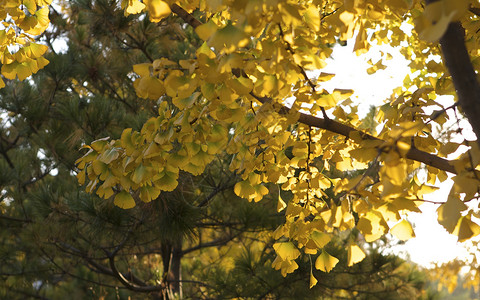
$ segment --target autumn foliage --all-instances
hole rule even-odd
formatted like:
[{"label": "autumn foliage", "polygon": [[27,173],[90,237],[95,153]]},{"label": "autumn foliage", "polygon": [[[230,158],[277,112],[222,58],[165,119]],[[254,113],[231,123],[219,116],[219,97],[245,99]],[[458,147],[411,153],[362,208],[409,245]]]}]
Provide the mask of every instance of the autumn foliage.
[{"label": "autumn foliage", "polygon": [[[301,252],[316,256],[312,264],[318,270],[329,273],[340,261],[324,248],[340,232],[346,233],[347,265],[351,266],[364,260],[363,242],[373,242],[390,233],[400,240],[408,240],[416,235],[406,216],[409,212],[419,212],[425,195],[437,190],[440,184],[450,178],[454,183],[448,197],[438,201],[438,222],[463,242],[480,234],[478,209],[474,204],[478,198],[480,153],[479,142],[465,138],[457,120],[465,114],[475,133],[479,132],[471,113],[480,99],[468,94],[477,88],[476,78],[466,78],[470,73],[447,70],[439,60],[450,60],[450,51],[458,51],[456,56],[469,55],[467,66],[478,71],[480,5],[478,1],[458,0],[423,1],[413,0],[309,0],[201,1],[123,0],[120,5],[126,16],[145,13],[152,22],[161,22],[166,18],[181,18],[183,30],[192,32],[200,42],[194,55],[175,61],[165,57],[154,57],[149,61],[131,66],[137,96],[158,104],[158,115],[146,121],[141,130],[125,129],[119,139],[104,138],[83,146],[85,153],[77,162],[79,182],[86,190],[129,210],[142,202],[155,201],[162,193],[175,190],[183,174],[201,175],[209,165],[223,154],[229,157],[229,170],[242,177],[232,188],[237,196],[259,203],[268,194],[278,198],[277,212],[284,213],[285,222],[272,233],[276,241],[273,247],[277,255],[273,264],[284,276],[295,271]],[[350,98],[354,91],[340,88],[328,92],[321,86],[336,75],[322,72],[336,44],[354,39],[356,55],[367,54],[372,45],[388,44],[401,47],[401,52],[410,63],[411,75],[375,113],[376,127],[366,128]],[[0,33],[2,75],[7,79],[25,79],[48,63],[42,56],[47,48],[33,40],[48,27],[48,1],[7,1],[0,11],[5,27]],[[436,98],[440,95],[456,95],[458,91],[457,105],[447,107]],[[462,34],[462,49],[450,48],[449,34]],[[371,74],[385,66],[381,63],[390,56],[386,54],[367,71]],[[312,273],[310,287],[318,282]],[[465,82],[471,82],[472,90],[461,85]]]}]

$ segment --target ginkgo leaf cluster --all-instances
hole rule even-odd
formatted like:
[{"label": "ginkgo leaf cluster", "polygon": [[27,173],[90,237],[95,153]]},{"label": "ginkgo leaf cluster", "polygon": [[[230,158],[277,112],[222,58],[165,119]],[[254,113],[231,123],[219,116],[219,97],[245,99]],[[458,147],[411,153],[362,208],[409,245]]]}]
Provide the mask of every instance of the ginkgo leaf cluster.
[{"label": "ginkgo leaf cluster", "polygon": [[[46,52],[47,46],[40,44],[36,41],[36,37],[43,33],[49,25],[49,6],[52,0],[5,0],[0,6],[0,18],[2,21],[2,25],[0,29],[0,62],[2,66],[0,72],[6,79],[13,79],[17,78],[23,80],[44,67],[49,62],[42,55]],[[0,77],[0,88],[5,87],[5,82]]]}]

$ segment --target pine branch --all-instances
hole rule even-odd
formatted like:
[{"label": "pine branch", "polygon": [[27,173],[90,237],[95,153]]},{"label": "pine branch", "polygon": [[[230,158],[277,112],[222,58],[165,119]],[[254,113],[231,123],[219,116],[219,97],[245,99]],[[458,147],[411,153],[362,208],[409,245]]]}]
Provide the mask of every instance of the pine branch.
[{"label": "pine branch", "polygon": [[183,256],[191,252],[192,252],[205,248],[213,247],[217,247],[225,245],[240,235],[242,233],[236,233],[238,234],[231,235],[213,240],[209,242],[203,243],[198,244],[198,245],[188,249],[182,250],[181,256],[182,255]]}]

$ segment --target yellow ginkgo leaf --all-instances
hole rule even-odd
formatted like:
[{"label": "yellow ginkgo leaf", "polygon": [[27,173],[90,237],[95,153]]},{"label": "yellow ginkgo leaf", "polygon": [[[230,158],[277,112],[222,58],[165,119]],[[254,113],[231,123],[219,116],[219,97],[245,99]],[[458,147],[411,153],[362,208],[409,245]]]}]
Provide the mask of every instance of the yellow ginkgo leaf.
[{"label": "yellow ginkgo leaf", "polygon": [[362,261],[366,256],[366,255],[362,249],[357,245],[353,243],[351,243],[348,248],[348,266],[351,266],[357,263]]},{"label": "yellow ginkgo leaf", "polygon": [[96,140],[91,143],[91,148],[97,152],[102,152],[105,147],[107,146],[109,138],[108,137],[106,138],[101,138]]},{"label": "yellow ginkgo leaf", "polygon": [[461,212],[467,209],[467,206],[460,199],[456,197],[450,196],[446,202],[438,207],[437,211],[438,217],[438,221],[448,232],[452,233],[454,230],[461,216]]},{"label": "yellow ginkgo leaf", "polygon": [[48,26],[49,22],[50,22],[49,17],[49,8],[47,7],[43,7],[43,8],[36,11],[35,14],[36,17],[38,22],[41,26]]},{"label": "yellow ginkgo leaf", "polygon": [[97,190],[96,194],[100,197],[106,199],[110,198],[114,193],[113,189],[110,187],[104,187],[104,185],[101,185]]},{"label": "yellow ginkgo leaf", "polygon": [[321,72],[317,79],[317,81],[324,82],[324,81],[328,81],[334,77],[335,75],[336,74]]},{"label": "yellow ginkgo leaf", "polygon": [[86,173],[85,169],[84,169],[79,172],[78,172],[76,176],[78,181],[80,185],[83,185],[85,182]]},{"label": "yellow ginkgo leaf", "polygon": [[315,230],[310,234],[310,238],[315,244],[318,248],[322,248],[326,246],[325,245],[329,243],[331,239],[331,236],[325,233],[320,232],[316,230]]},{"label": "yellow ginkgo leaf", "polygon": [[16,62],[12,62],[14,63],[7,64],[3,64],[1,69],[1,73],[5,78],[10,79],[15,79],[17,74],[16,70],[16,66],[19,64]]},{"label": "yellow ginkgo leaf", "polygon": [[112,162],[114,160],[118,158],[120,153],[118,148],[112,148],[105,150],[102,154],[98,156],[98,160],[106,164],[108,164]]},{"label": "yellow ginkgo leaf", "polygon": [[350,89],[334,89],[333,93],[332,91],[332,95],[337,103],[338,102],[339,102],[349,98],[352,94],[353,96],[354,91]]},{"label": "yellow ginkgo leaf", "polygon": [[461,193],[465,193],[465,200],[468,200],[473,198],[476,194],[478,190],[478,186],[480,182],[472,176],[461,175],[457,175],[452,178],[454,182],[452,189],[455,193],[459,194]]},{"label": "yellow ginkgo leaf", "polygon": [[172,100],[174,101],[172,101],[175,106],[182,110],[184,109],[192,106],[198,98],[200,96],[200,92],[196,92],[185,98],[179,98],[177,97]]},{"label": "yellow ginkgo leaf", "polygon": [[276,252],[280,257],[283,260],[293,260],[297,258],[300,254],[300,252],[295,246],[292,242],[278,242],[273,245],[273,247]]},{"label": "yellow ginkgo leaf", "polygon": [[323,271],[324,272],[330,272],[336,265],[339,261],[336,257],[332,256],[329,254],[324,250],[322,250],[322,252],[317,258],[315,263],[315,267],[319,270]]},{"label": "yellow ginkgo leaf", "polygon": [[249,197],[250,199],[251,195],[255,194],[255,190],[248,180],[246,181],[241,181],[236,183],[234,187],[234,191],[237,196],[248,199]]},{"label": "yellow ginkgo leaf", "polygon": [[38,70],[43,68],[44,67],[48,64],[49,64],[49,60],[48,60],[42,56],[39,57],[35,59],[37,66]]},{"label": "yellow ginkgo leaf", "polygon": [[148,11],[150,16],[150,20],[153,22],[157,22],[171,14],[171,10],[169,6],[165,1],[159,0],[149,0],[148,3]]},{"label": "yellow ginkgo leaf", "polygon": [[156,187],[163,191],[172,191],[177,187],[178,183],[177,179],[178,177],[178,173],[171,172],[166,170],[165,170],[160,174],[161,178],[155,181],[154,184]]},{"label": "yellow ginkgo leaf", "polygon": [[38,7],[39,6],[43,6],[50,5],[52,2],[52,0],[35,0]]},{"label": "yellow ginkgo leaf", "polygon": [[218,26],[214,23],[212,19],[209,20],[209,21],[195,28],[195,31],[202,40],[206,41],[218,30]]},{"label": "yellow ginkgo leaf", "polygon": [[145,202],[149,202],[152,200],[157,199],[160,194],[160,189],[157,188],[153,186],[147,185],[145,186],[140,187],[139,191],[140,193],[140,199]]},{"label": "yellow ginkgo leaf", "polygon": [[407,165],[404,163],[400,162],[396,165],[383,166],[382,169],[388,177],[389,178],[391,183],[395,185],[401,185],[404,181],[406,177],[407,173]]},{"label": "yellow ginkgo leaf", "polygon": [[293,260],[284,260],[279,256],[277,256],[275,260],[272,263],[272,267],[276,270],[281,270],[281,273],[284,278],[288,273],[292,273],[293,272],[298,268],[298,264]]},{"label": "yellow ginkgo leaf", "polygon": [[151,76],[151,72],[152,64],[150,63],[140,63],[142,64],[137,64],[133,65],[133,71],[141,77],[146,77]]},{"label": "yellow ginkgo leaf", "polygon": [[94,171],[96,175],[100,175],[108,171],[108,165],[98,160],[94,160],[92,163],[92,166]]},{"label": "yellow ginkgo leaf", "polygon": [[123,190],[116,195],[114,199],[114,204],[119,207],[125,209],[129,209],[135,207],[135,202],[132,196],[127,191]]},{"label": "yellow ginkgo leaf", "polygon": [[139,164],[133,173],[131,178],[133,182],[137,183],[141,183],[147,172],[147,168],[142,164]]},{"label": "yellow ginkgo leaf", "polygon": [[440,147],[439,152],[442,156],[446,156],[456,151],[461,144],[454,142],[448,142],[446,143]]},{"label": "yellow ginkgo leaf", "polygon": [[388,225],[384,219],[381,213],[377,211],[371,211],[366,214],[360,218],[356,226],[364,236],[367,242],[372,242],[376,240],[386,233],[388,229]]},{"label": "yellow ginkgo leaf", "polygon": [[476,223],[472,221],[469,215],[465,216],[463,216],[460,218],[455,230],[451,233],[458,236],[458,240],[459,242],[463,242],[479,234],[480,234],[480,226]]},{"label": "yellow ginkgo leaf", "polygon": [[233,51],[239,47],[244,47],[248,44],[249,40],[245,33],[230,23],[223,28],[215,32],[212,36],[209,41],[209,45],[213,47],[218,51],[224,51],[228,53]]},{"label": "yellow ginkgo leaf", "polygon": [[44,45],[36,43],[30,43],[30,45],[24,48],[25,51],[28,56],[32,58],[37,58],[44,54],[48,48],[46,45]]},{"label": "yellow ginkgo leaf", "polygon": [[304,16],[305,20],[305,21],[310,28],[316,31],[320,30],[321,18],[320,14],[320,10],[315,6],[310,6],[305,12]]},{"label": "yellow ginkgo leaf", "polygon": [[137,0],[123,0],[122,3],[122,9],[125,9],[125,15],[127,16],[131,14],[137,14],[141,12],[146,6],[141,2]]},{"label": "yellow ginkgo leaf", "polygon": [[390,233],[400,240],[405,241],[411,238],[415,237],[415,234],[411,224],[406,220],[404,219],[398,223],[393,227],[390,229]]},{"label": "yellow ginkgo leaf", "polygon": [[23,0],[23,4],[27,9],[29,13],[33,15],[35,12],[37,8],[36,1],[34,0]]},{"label": "yellow ginkgo leaf", "polygon": [[137,95],[142,98],[147,98],[152,100],[156,100],[162,96],[165,92],[164,84],[157,77],[145,76],[147,77],[142,77],[134,81],[134,85]]},{"label": "yellow ginkgo leaf", "polygon": [[407,210],[408,211],[417,212],[421,213],[421,211],[418,207],[416,203],[412,199],[408,199],[403,197],[398,197],[394,199],[392,203],[396,208],[397,211]]}]

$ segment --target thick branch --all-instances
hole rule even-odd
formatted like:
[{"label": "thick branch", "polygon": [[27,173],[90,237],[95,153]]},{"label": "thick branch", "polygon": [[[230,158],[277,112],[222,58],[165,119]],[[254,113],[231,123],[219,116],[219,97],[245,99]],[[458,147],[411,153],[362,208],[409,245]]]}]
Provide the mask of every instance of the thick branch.
[{"label": "thick branch", "polygon": [[453,82],[457,93],[458,101],[472,128],[477,137],[477,142],[480,146],[480,85],[477,80],[477,77],[466,48],[464,39],[465,35],[464,29],[459,21],[450,24],[444,36],[440,39],[440,43],[444,59],[445,64],[452,77]]},{"label": "thick branch", "polygon": [[181,7],[176,4],[172,4],[170,8],[171,8],[172,12],[173,12],[177,15],[187,23],[195,29],[197,27],[203,24],[202,22],[197,19],[192,15],[186,11]]},{"label": "thick branch", "polygon": [[[326,120],[318,117],[301,113],[299,118],[299,122],[314,127],[323,129],[349,137],[351,133],[358,132],[363,139],[380,140],[380,139],[349,126],[333,120],[329,119]],[[406,158],[424,163],[426,165],[434,167],[444,171],[456,174],[457,173],[453,165],[448,160],[412,147],[406,154]]]},{"label": "thick branch", "polygon": [[[367,139],[380,140],[380,139],[354,128],[331,119],[326,119],[306,114],[300,113],[299,122],[314,127],[327,130],[344,136],[348,138],[352,132],[358,132],[363,139]],[[411,148],[407,153],[406,158],[414,160],[450,173],[456,174],[457,173],[452,163],[445,159],[429,153],[419,150],[415,148]],[[188,24],[195,28],[202,24],[202,23],[175,3],[171,8],[173,12],[183,19]],[[251,92],[250,95],[262,103],[270,102],[272,99],[265,97],[260,97]],[[236,76],[244,76],[245,71],[236,69],[231,72]],[[278,111],[281,113],[288,113],[289,109],[284,106]],[[478,117],[479,127],[480,130],[480,117]]]}]

